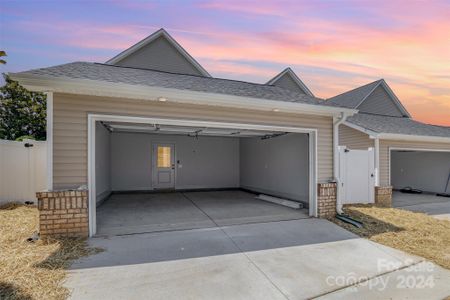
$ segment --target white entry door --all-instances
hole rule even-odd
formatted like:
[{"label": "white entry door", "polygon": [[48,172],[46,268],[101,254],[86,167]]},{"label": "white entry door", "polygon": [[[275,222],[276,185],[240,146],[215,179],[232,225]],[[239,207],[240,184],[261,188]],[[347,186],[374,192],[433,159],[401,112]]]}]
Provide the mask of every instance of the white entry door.
[{"label": "white entry door", "polygon": [[153,144],[152,170],[153,187],[157,189],[171,189],[175,188],[175,148],[174,144],[164,143]]},{"label": "white entry door", "polygon": [[374,198],[375,175],[374,160],[374,152],[372,147],[367,150],[350,150],[344,147],[339,147],[339,152],[340,174],[342,194],[341,203],[345,204],[358,203],[374,203]]}]

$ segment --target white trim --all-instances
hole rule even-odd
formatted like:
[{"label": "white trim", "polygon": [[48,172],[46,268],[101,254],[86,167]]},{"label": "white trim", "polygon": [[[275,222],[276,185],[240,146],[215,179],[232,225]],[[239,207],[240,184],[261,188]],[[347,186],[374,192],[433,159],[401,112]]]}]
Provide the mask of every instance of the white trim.
[{"label": "white trim", "polygon": [[404,106],[402,104],[400,101],[389,86],[385,81],[384,79],[381,79],[377,85],[365,96],[355,108],[356,109],[358,109],[361,104],[375,91],[375,89],[381,85],[383,87],[390,97],[394,102],[394,103],[401,112],[409,118],[411,118],[411,116]]},{"label": "white trim", "polygon": [[379,138],[377,136],[374,141],[374,150],[375,170],[375,186],[379,186],[380,182],[380,159],[379,157],[380,153],[379,149],[380,150]]},{"label": "white trim", "polygon": [[409,151],[428,152],[450,152],[450,149],[431,149],[425,148],[405,147],[388,147],[389,156],[388,171],[388,185],[391,186],[391,171],[392,155],[392,151],[405,150]]},{"label": "white trim", "polygon": [[309,140],[308,138],[309,146],[309,215],[314,217],[318,217],[317,189],[318,179],[318,130],[314,130],[309,133]]},{"label": "white trim", "polygon": [[370,129],[365,129],[365,128],[354,124],[347,121],[346,120],[343,124],[346,126],[361,132],[366,134],[369,135],[370,138],[375,138],[378,134],[377,132],[369,130]]},{"label": "white trim", "polygon": [[106,64],[110,64],[113,65],[124,59],[137,51],[143,47],[149,44],[161,36],[165,38],[175,49],[179,51],[181,55],[191,63],[193,67],[199,71],[202,75],[207,77],[211,77],[211,75],[190,55],[170,34],[162,28],[120,53],[106,62]]},{"label": "white trim", "polygon": [[161,97],[167,98],[169,102],[185,103],[190,104],[218,106],[223,107],[268,111],[272,111],[278,109],[277,113],[280,112],[317,115],[336,116],[343,112],[349,115],[357,114],[357,110],[338,107],[294,102],[272,100],[223,94],[202,92],[158,87],[107,82],[103,81],[82,79],[69,79],[56,77],[19,74],[10,73],[11,78],[18,81],[29,90],[40,91],[49,91],[73,94],[135,99],[140,100],[158,101],[157,99]]},{"label": "white trim", "polygon": [[388,133],[381,133],[377,136],[381,139],[386,140],[407,141],[431,142],[435,142],[450,143],[450,137],[427,136],[417,135],[396,134]]},{"label": "white trim", "polygon": [[95,122],[100,121],[118,122],[147,123],[186,126],[203,126],[221,128],[228,128],[247,129],[303,133],[309,133],[309,158],[310,156],[309,180],[310,184],[309,189],[309,203],[311,216],[317,216],[317,195],[316,193],[318,180],[317,177],[317,139],[318,133],[317,129],[309,128],[262,125],[239,123],[214,122],[176,119],[171,119],[144,117],[138,117],[111,115],[88,114],[88,178],[89,200],[89,235],[92,236],[96,234],[96,207],[95,176]]},{"label": "white trim", "polygon": [[47,105],[46,110],[46,131],[47,153],[47,190],[53,190],[53,92],[46,92]]},{"label": "white trim", "polygon": [[289,66],[265,84],[272,85],[273,85],[281,78],[286,74],[290,76],[299,87],[308,95],[312,97],[314,97],[313,93],[310,90],[296,74]]},{"label": "white trim", "polygon": [[336,205],[336,210],[339,215],[343,213],[342,209],[342,205],[343,201],[342,200],[343,194],[341,173],[339,161],[339,126],[345,122],[347,118],[347,114],[346,116],[343,112],[340,118],[333,118],[333,176],[336,183],[337,190]]}]

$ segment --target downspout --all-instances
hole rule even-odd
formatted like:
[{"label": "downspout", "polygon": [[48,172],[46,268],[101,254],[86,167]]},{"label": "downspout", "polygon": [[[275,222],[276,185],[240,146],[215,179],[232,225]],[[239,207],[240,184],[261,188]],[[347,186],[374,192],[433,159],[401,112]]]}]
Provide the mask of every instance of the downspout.
[{"label": "downspout", "polygon": [[374,161],[375,159],[375,186],[379,186],[380,178],[380,174],[379,167],[380,169],[379,151],[379,137],[377,136],[376,135],[374,145],[375,155]]},{"label": "downspout", "polygon": [[341,112],[340,116],[334,120],[333,125],[333,163],[334,179],[337,185],[336,209],[338,215],[343,213],[342,209],[341,192],[342,188],[341,187],[341,182],[339,176],[339,162],[338,164],[339,156],[338,150],[339,142],[339,125],[346,121],[347,117],[348,117],[345,113]]}]

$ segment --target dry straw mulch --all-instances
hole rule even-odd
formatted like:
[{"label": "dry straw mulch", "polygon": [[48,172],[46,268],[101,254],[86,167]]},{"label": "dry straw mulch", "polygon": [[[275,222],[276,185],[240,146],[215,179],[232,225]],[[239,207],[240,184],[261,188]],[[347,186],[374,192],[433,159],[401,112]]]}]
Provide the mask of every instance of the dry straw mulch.
[{"label": "dry straw mulch", "polygon": [[98,252],[100,249],[89,248],[85,239],[64,239],[29,242],[25,241],[38,229],[38,212],[36,207],[12,204],[0,208],[0,299],[66,299],[69,295],[69,291],[62,286],[66,274],[66,270],[75,259]]},{"label": "dry straw mulch", "polygon": [[416,255],[423,257],[445,268],[450,269],[450,221],[437,219],[422,213],[411,212],[403,209],[387,208],[382,208],[371,205],[353,205],[344,207],[345,213],[355,219],[363,222],[364,226],[360,229],[336,219],[332,221],[358,235],[379,243]]}]

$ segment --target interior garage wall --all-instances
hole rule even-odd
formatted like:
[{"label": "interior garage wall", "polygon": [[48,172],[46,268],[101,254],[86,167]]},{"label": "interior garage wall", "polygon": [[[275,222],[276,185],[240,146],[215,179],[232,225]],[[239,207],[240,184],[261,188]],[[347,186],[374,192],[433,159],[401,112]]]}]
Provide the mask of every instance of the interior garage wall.
[{"label": "interior garage wall", "polygon": [[111,142],[111,169],[112,191],[141,190],[152,190],[152,173],[151,169],[152,151],[152,142],[175,143],[176,159],[181,162],[176,169],[176,189],[212,188],[232,188],[239,187],[239,139],[224,137],[202,137],[194,138],[181,135],[156,135],[141,133],[112,133]]},{"label": "interior garage wall", "polygon": [[240,144],[241,175],[240,180],[241,187],[247,189],[267,194],[305,202],[308,202],[309,173],[308,138],[307,134],[288,134],[280,137],[263,140],[259,138],[242,138]]},{"label": "interior garage wall", "polygon": [[450,152],[410,152],[392,151],[391,156],[391,183],[395,189],[399,189],[408,186],[428,192],[443,192],[450,172]]},{"label": "interior garage wall", "polygon": [[109,195],[111,191],[110,170],[110,151],[111,135],[109,131],[101,124],[98,121],[96,124],[96,150],[95,148],[96,156],[95,162],[96,174],[95,172],[96,180],[96,190],[97,198],[96,196],[97,203],[102,201]]}]

